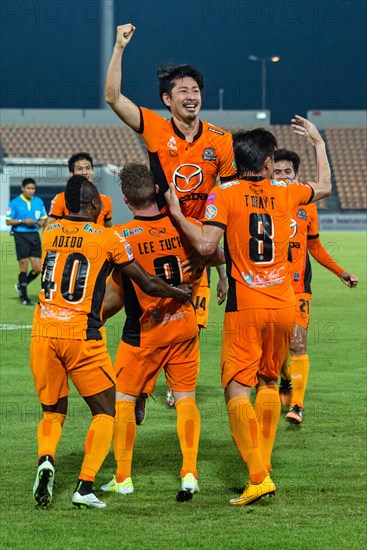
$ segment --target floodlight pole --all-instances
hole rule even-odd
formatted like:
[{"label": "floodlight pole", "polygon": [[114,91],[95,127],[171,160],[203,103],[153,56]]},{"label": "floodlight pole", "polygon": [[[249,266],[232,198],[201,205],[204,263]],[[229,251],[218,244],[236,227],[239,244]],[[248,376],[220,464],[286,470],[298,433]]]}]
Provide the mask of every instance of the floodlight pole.
[{"label": "floodlight pole", "polygon": [[261,76],[261,107],[262,111],[266,111],[266,75],[267,77],[266,68],[266,64],[268,61],[276,63],[281,59],[277,56],[274,56],[266,58],[261,58],[257,56],[253,55],[249,55],[248,58],[252,61],[257,61],[261,62],[262,67]]}]

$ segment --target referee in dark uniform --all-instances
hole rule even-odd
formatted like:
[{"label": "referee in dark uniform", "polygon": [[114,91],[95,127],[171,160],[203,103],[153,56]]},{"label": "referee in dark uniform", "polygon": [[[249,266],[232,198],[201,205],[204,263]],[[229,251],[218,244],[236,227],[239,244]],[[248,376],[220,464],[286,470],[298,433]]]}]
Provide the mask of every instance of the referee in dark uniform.
[{"label": "referee in dark uniform", "polygon": [[[6,225],[11,226],[15,241],[17,259],[19,263],[19,270],[18,283],[14,285],[19,294],[21,305],[33,305],[28,296],[27,289],[27,285],[37,277],[41,270],[41,243],[39,233],[39,228],[43,226],[47,217],[44,205],[42,199],[35,195],[36,189],[36,183],[34,179],[30,178],[25,178],[22,183],[20,195],[10,201],[7,211],[6,218]],[[29,261],[32,269],[28,272]]]}]

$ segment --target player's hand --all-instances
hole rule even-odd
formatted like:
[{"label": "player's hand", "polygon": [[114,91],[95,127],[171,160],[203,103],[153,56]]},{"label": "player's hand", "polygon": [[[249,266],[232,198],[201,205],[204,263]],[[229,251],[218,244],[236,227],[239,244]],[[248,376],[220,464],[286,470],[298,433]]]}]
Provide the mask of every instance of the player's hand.
[{"label": "player's hand", "polygon": [[116,46],[122,49],[124,49],[130,41],[136,28],[135,26],[130,23],[122,25],[121,25],[117,27],[116,36]]},{"label": "player's hand", "polygon": [[181,303],[183,303],[187,301],[192,301],[192,284],[183,283],[178,286],[179,287],[174,287],[178,294],[175,297],[176,301],[177,300]]},{"label": "player's hand", "polygon": [[188,256],[186,260],[181,264],[182,272],[185,273],[198,273],[202,274],[206,261],[200,254],[193,250]]},{"label": "player's hand", "polygon": [[292,122],[291,127],[294,132],[295,133],[304,137],[314,146],[318,143],[323,143],[323,140],[319,132],[314,124],[308,120],[298,115],[294,115],[296,116],[290,121]]},{"label": "player's hand", "polygon": [[173,183],[171,183],[168,190],[166,191],[165,196],[167,204],[168,207],[172,216],[174,217],[181,214],[181,210],[180,205],[178,198],[176,194],[175,188]]},{"label": "player's hand", "polygon": [[220,305],[225,301],[227,294],[227,288],[226,279],[219,279],[218,283],[217,284],[217,299],[218,305]]},{"label": "player's hand", "polygon": [[357,286],[358,282],[358,277],[352,274],[344,271],[340,277],[341,281],[347,286],[351,288],[355,288]]},{"label": "player's hand", "polygon": [[22,223],[28,225],[36,225],[37,223],[37,221],[31,218],[24,218],[23,220],[22,218]]}]

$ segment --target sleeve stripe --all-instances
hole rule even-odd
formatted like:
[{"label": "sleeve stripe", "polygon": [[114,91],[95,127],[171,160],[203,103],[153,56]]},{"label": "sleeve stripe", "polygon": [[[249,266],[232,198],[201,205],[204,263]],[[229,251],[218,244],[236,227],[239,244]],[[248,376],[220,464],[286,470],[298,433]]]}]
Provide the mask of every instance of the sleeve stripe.
[{"label": "sleeve stripe", "polygon": [[310,204],[312,201],[314,197],[315,191],[314,193],[314,189],[310,186],[311,191],[311,195],[309,201],[305,204]]},{"label": "sleeve stripe", "polygon": [[319,233],[315,235],[309,235],[307,236],[307,240],[311,240],[319,238]]}]

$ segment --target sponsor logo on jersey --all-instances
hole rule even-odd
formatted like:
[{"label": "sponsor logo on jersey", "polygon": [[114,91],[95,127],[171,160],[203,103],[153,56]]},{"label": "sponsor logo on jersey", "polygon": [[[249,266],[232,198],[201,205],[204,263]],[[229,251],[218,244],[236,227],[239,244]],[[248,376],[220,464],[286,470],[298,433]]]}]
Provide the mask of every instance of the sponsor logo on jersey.
[{"label": "sponsor logo on jersey", "polygon": [[301,219],[307,220],[307,213],[305,209],[299,209],[297,213],[297,217]]},{"label": "sponsor logo on jersey", "polygon": [[262,194],[263,193],[263,189],[259,188],[260,187],[255,187],[251,185],[250,188],[252,192],[258,195]]},{"label": "sponsor logo on jersey", "polygon": [[244,280],[249,286],[250,288],[254,288],[258,287],[261,288],[283,284],[284,280],[284,275],[282,275],[282,271],[284,271],[284,266],[279,268],[274,268],[270,271],[265,270],[257,273],[255,276],[251,270],[248,274],[242,272],[241,274]]},{"label": "sponsor logo on jersey", "polygon": [[171,136],[171,137],[167,143],[167,147],[175,151],[177,151],[176,141],[174,137],[175,136]]},{"label": "sponsor logo on jersey", "polygon": [[277,180],[273,179],[272,181],[271,179],[271,185],[276,186],[283,187],[287,187],[287,183],[285,181],[281,180]]},{"label": "sponsor logo on jersey", "polygon": [[79,228],[75,226],[71,227],[62,227],[62,232],[66,234],[73,234],[78,232],[79,230]]},{"label": "sponsor logo on jersey", "polygon": [[173,174],[173,182],[175,187],[179,192],[184,193],[191,191],[195,189],[200,186],[203,180],[203,173],[200,167],[195,164],[182,164],[176,168]]},{"label": "sponsor logo on jersey", "polygon": [[291,219],[290,228],[291,228],[291,232],[290,239],[294,237],[296,235],[298,228],[296,220],[295,221],[292,217]]},{"label": "sponsor logo on jersey", "polygon": [[155,229],[150,229],[149,232],[152,236],[159,237],[163,234],[166,233],[166,229],[164,228],[153,228]]},{"label": "sponsor logo on jersey", "polygon": [[211,219],[215,217],[217,214],[218,213],[217,209],[218,208],[213,205],[208,205],[206,208],[206,214],[205,214],[207,219]]},{"label": "sponsor logo on jersey", "polygon": [[97,234],[101,234],[102,232],[102,230],[94,228],[88,223],[83,226],[82,230],[89,232],[87,233]]},{"label": "sponsor logo on jersey", "polygon": [[56,224],[51,224],[47,226],[46,231],[46,232],[51,230],[56,229],[61,227],[61,224],[59,223],[54,223]]},{"label": "sponsor logo on jersey", "polygon": [[128,237],[137,234],[141,233],[145,230],[141,227],[137,227],[139,228],[129,229],[124,229],[122,232],[123,237]]},{"label": "sponsor logo on jersey", "polygon": [[217,159],[216,153],[214,149],[210,147],[204,148],[204,149],[202,157],[203,160],[212,161],[216,161],[216,157]]},{"label": "sponsor logo on jersey", "polygon": [[124,243],[124,247],[127,254],[129,260],[135,259],[134,258],[134,254],[133,256],[132,250],[129,243],[126,240]]},{"label": "sponsor logo on jersey", "polygon": [[226,189],[234,185],[239,185],[239,181],[230,181],[232,182],[227,182],[220,185],[219,187],[222,189]]},{"label": "sponsor logo on jersey", "polygon": [[219,130],[220,129],[215,128],[212,126],[208,126],[208,130],[216,134],[220,135],[224,135],[224,132]]}]

